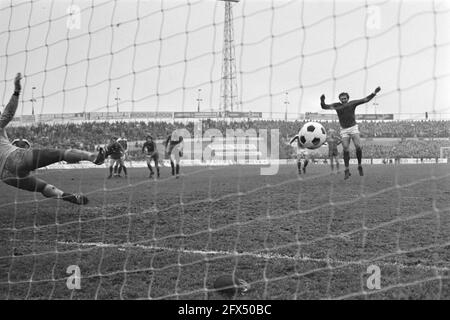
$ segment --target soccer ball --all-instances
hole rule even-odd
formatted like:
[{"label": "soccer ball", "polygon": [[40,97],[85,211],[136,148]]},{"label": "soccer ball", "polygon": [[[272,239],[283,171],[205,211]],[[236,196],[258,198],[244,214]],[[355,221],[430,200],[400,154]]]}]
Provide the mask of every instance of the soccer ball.
[{"label": "soccer ball", "polygon": [[306,148],[311,149],[315,149],[320,147],[326,140],[326,131],[324,127],[320,123],[314,122],[308,122],[301,128],[298,135],[300,143]]}]

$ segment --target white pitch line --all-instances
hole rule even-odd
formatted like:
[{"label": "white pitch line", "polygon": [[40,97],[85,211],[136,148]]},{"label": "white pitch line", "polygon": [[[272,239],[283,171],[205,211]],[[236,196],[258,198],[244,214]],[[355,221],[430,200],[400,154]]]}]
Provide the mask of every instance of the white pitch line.
[{"label": "white pitch line", "polygon": [[291,256],[282,254],[272,253],[239,252],[235,252],[218,250],[199,250],[175,248],[155,246],[149,246],[137,244],[111,244],[99,242],[64,242],[58,241],[58,244],[69,245],[75,245],[87,247],[91,246],[105,248],[116,248],[121,251],[127,248],[137,248],[145,250],[157,250],[181,253],[185,254],[212,255],[230,257],[251,257],[259,259],[276,260],[286,260],[306,262],[317,262],[330,264],[347,265],[356,265],[377,264],[378,266],[395,267],[403,269],[413,268],[428,271],[437,271],[441,272],[450,271],[450,267],[439,267],[421,264],[409,265],[400,263],[386,262],[375,262],[376,258],[370,261],[346,261],[334,259],[318,258],[314,258],[307,256]]}]

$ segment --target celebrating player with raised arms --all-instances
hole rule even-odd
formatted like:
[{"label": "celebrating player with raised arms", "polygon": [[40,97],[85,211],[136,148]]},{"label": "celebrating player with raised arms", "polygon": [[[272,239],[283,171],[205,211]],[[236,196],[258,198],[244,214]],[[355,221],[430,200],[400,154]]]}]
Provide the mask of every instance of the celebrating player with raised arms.
[{"label": "celebrating player with raised arms", "polygon": [[333,174],[334,170],[334,165],[333,160],[335,161],[336,165],[337,172],[340,172],[339,171],[338,151],[337,146],[342,143],[342,139],[339,136],[334,129],[329,129],[328,132],[327,139],[326,137],[326,142],[328,146],[329,152],[329,158],[331,167],[331,171]]},{"label": "celebrating player with raised arms", "polygon": [[147,135],[146,138],[146,142],[143,144],[142,151],[146,156],[146,160],[148,168],[150,172],[149,178],[152,178],[154,174],[153,170],[151,166],[151,162],[153,159],[157,173],[157,177],[159,178],[160,176],[159,163],[159,155],[156,144],[153,140],[153,138],[151,135]]},{"label": "celebrating player with raised arms", "polygon": [[[297,156],[296,154],[297,162],[298,174],[302,174],[302,170],[305,175],[306,173],[306,166],[308,165],[310,158],[310,154],[308,150],[301,144],[300,139],[298,135],[296,135],[290,140],[289,144],[292,145],[296,140],[297,144]],[[302,166],[302,161],[303,163],[303,169]]]},{"label": "celebrating player with raised arms", "polygon": [[103,164],[105,157],[105,152],[101,148],[98,154],[88,152],[74,149],[67,150],[53,149],[44,149],[20,148],[11,144],[6,133],[6,126],[13,118],[17,109],[18,103],[18,99],[21,89],[21,75],[19,72],[14,81],[15,91],[0,117],[0,177],[3,182],[17,188],[33,192],[39,192],[46,197],[60,199],[79,205],[88,203],[88,198],[82,194],[75,194],[67,193],[46,182],[45,181],[30,174],[31,171],[57,162],[64,161],[71,163],[76,163],[80,161],[90,161],[98,165]]},{"label": "celebrating player with raised arms", "polygon": [[167,137],[165,144],[166,152],[170,158],[170,162],[172,171],[172,175],[176,175],[177,180],[179,176],[180,167],[179,162],[180,164],[180,159],[183,155],[183,137],[178,134],[176,130],[172,134]]},{"label": "celebrating player with raised arms", "polygon": [[341,128],[341,132],[343,149],[343,155],[345,167],[345,180],[350,177],[349,165],[350,155],[349,151],[350,141],[352,139],[356,150],[356,154],[358,161],[358,169],[360,176],[363,176],[362,161],[362,151],[358,126],[355,119],[355,110],[357,106],[368,102],[375,97],[377,93],[381,90],[378,86],[373,93],[362,99],[349,101],[349,94],[344,92],[338,95],[340,102],[331,104],[329,105],[325,104],[325,95],[321,94],[321,108],[328,110],[336,110]]}]

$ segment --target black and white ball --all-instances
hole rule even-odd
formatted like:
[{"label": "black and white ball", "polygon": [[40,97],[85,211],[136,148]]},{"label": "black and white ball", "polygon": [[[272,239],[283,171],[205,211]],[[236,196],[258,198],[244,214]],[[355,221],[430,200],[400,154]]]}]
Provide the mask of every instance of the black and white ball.
[{"label": "black and white ball", "polygon": [[326,131],[324,127],[320,123],[314,122],[307,122],[300,130],[298,135],[301,144],[306,148],[311,149],[315,149],[320,147],[326,140]]}]

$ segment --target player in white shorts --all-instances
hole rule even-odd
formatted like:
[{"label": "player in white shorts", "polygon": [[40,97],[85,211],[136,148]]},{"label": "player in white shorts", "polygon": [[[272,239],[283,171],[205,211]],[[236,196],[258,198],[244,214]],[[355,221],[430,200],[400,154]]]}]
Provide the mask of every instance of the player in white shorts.
[{"label": "player in white shorts", "polygon": [[345,175],[344,179],[348,179],[350,177],[349,164],[350,155],[349,150],[350,142],[352,139],[356,150],[356,154],[358,161],[358,169],[360,176],[363,176],[362,161],[362,151],[358,126],[355,119],[355,110],[357,106],[368,102],[375,97],[377,93],[381,90],[378,86],[372,94],[362,99],[349,101],[349,94],[344,92],[339,95],[340,103],[334,103],[329,105],[325,104],[325,95],[321,95],[321,108],[328,110],[336,110],[341,128],[340,132],[342,137],[343,155],[345,167]]}]

